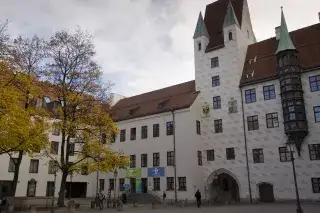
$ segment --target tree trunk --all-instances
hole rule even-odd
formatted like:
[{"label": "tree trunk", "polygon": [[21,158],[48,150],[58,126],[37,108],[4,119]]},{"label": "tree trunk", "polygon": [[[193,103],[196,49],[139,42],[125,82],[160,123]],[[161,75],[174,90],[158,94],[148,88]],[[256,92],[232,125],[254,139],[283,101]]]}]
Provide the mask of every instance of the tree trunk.
[{"label": "tree trunk", "polygon": [[14,198],[16,194],[17,185],[19,177],[20,166],[22,161],[23,153],[23,151],[19,151],[18,153],[18,157],[16,163],[14,164],[15,166],[14,176],[12,186],[12,194]]},{"label": "tree trunk", "polygon": [[59,195],[58,200],[58,205],[59,207],[63,207],[65,206],[64,201],[65,197],[66,183],[67,178],[68,174],[68,172],[67,171],[63,171],[62,174],[61,182],[60,187]]}]

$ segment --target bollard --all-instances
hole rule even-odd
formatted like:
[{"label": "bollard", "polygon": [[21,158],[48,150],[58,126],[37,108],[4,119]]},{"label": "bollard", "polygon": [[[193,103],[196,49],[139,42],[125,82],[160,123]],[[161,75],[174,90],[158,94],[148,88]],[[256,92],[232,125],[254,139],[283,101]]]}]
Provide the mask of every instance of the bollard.
[{"label": "bollard", "polygon": [[152,209],[156,209],[156,202],[154,201],[152,201]]},{"label": "bollard", "polygon": [[35,213],[36,211],[36,206],[32,206],[34,205],[30,206],[30,213]]},{"label": "bollard", "polygon": [[8,212],[14,212],[14,205],[12,205],[8,204]]}]

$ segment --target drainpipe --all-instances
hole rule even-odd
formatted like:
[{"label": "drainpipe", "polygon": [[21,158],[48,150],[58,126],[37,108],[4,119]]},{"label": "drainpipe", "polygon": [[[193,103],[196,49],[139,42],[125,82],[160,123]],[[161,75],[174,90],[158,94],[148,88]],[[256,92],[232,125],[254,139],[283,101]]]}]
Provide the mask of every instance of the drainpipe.
[{"label": "drainpipe", "polygon": [[241,97],[242,113],[243,125],[244,137],[245,147],[246,163],[247,172],[248,182],[249,189],[250,203],[252,203],[252,196],[250,175],[250,171],[248,159],[248,155],[247,142],[246,130],[245,125],[246,127],[245,122],[244,108],[243,95],[243,91],[240,87]]},{"label": "drainpipe", "polygon": [[174,110],[170,111],[172,112],[173,124],[173,139],[174,155],[174,189],[175,203],[177,203],[177,176],[176,161],[177,157],[176,156],[176,145],[175,128],[175,117]]}]

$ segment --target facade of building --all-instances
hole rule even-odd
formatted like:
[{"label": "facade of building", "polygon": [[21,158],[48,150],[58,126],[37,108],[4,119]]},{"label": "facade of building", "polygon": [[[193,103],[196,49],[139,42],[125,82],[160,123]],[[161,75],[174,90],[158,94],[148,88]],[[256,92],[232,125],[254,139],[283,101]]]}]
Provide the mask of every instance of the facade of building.
[{"label": "facade of building", "polygon": [[[257,42],[252,28],[249,9],[247,0],[218,0],[207,6],[204,18],[200,12],[194,35],[195,80],[166,88],[127,98],[120,97],[115,100],[111,116],[117,122],[120,132],[111,148],[130,157],[130,168],[107,174],[78,175],[73,177],[73,182],[79,182],[78,188],[83,188],[86,182],[85,198],[93,196],[98,189],[107,193],[110,188],[114,197],[129,190],[133,193],[150,193],[159,196],[165,191],[168,199],[187,200],[193,199],[197,188],[201,191],[203,199],[226,203],[261,200],[268,202],[295,199],[291,156],[286,147],[287,142],[296,142],[295,159],[298,185],[301,199],[320,200],[320,110],[320,23],[289,33],[283,12],[281,20],[281,26],[276,28],[276,36],[268,40]],[[48,181],[53,181],[53,175],[49,173],[46,159],[39,159],[37,173],[30,172],[31,157],[25,156],[21,168],[17,196],[26,196],[28,192],[28,184],[31,179],[35,179],[37,183],[35,196],[48,196]],[[1,155],[0,160],[0,168],[4,168],[0,174],[1,183],[4,187],[7,181],[12,179],[10,164],[7,156]],[[50,140],[59,142],[59,136],[50,135]]]}]

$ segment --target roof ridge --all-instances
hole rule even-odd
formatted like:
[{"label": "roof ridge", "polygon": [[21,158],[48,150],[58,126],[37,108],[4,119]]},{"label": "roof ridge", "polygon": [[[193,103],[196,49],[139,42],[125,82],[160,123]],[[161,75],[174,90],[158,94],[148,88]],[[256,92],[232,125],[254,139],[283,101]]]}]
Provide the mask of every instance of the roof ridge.
[{"label": "roof ridge", "polygon": [[[150,102],[158,100],[168,99],[169,98],[181,96],[189,93],[194,93],[198,91],[187,91],[189,92],[178,93],[177,95],[165,96],[161,98],[157,98],[148,100],[141,102],[140,102],[137,104],[129,105],[127,105],[120,107],[114,109],[118,109],[129,108],[131,106],[135,106]],[[169,100],[170,102],[170,99]]]}]

